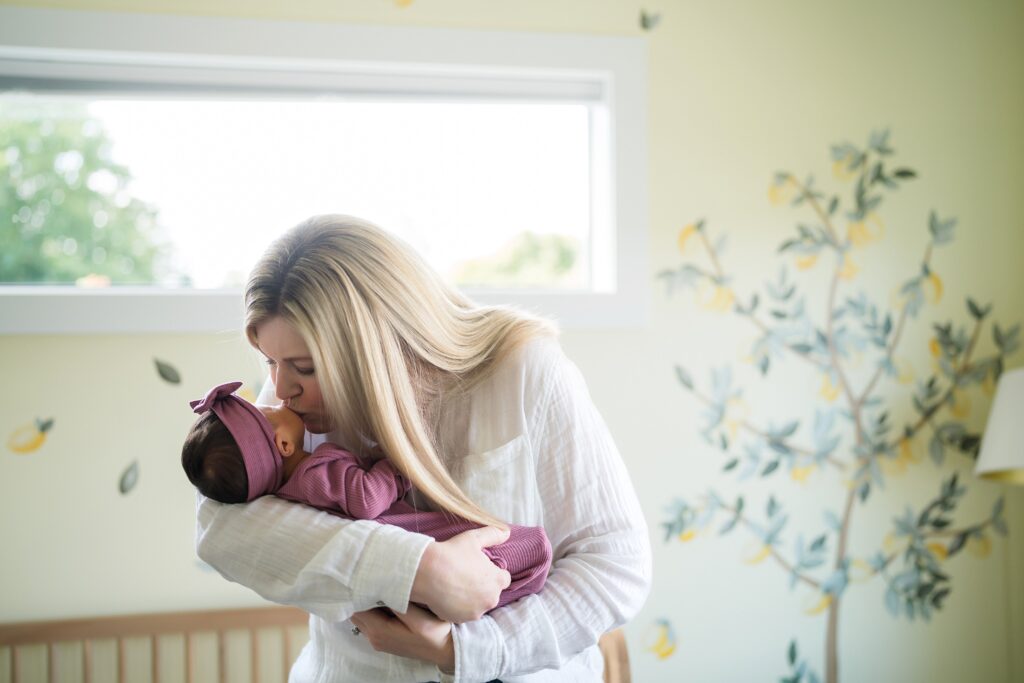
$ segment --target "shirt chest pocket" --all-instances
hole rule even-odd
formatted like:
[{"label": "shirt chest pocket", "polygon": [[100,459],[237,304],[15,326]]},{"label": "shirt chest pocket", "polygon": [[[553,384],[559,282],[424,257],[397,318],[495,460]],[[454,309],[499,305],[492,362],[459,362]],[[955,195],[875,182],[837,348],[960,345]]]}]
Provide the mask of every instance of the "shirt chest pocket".
[{"label": "shirt chest pocket", "polygon": [[524,525],[540,524],[540,509],[535,477],[535,467],[528,441],[524,434],[496,448],[466,456],[461,460],[459,481],[464,491],[487,511],[506,522]]}]

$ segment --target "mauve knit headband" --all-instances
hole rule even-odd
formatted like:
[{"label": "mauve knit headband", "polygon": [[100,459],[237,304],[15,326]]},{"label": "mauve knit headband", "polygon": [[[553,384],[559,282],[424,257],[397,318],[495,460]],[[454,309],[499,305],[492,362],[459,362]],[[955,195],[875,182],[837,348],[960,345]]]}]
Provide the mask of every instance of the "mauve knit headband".
[{"label": "mauve knit headband", "polygon": [[241,451],[248,478],[248,501],[277,490],[283,482],[283,462],[276,446],[273,428],[261,410],[233,393],[241,386],[242,382],[230,382],[215,387],[209,391],[203,399],[191,401],[190,406],[196,414],[202,414],[211,410],[218,416],[228,429]]}]

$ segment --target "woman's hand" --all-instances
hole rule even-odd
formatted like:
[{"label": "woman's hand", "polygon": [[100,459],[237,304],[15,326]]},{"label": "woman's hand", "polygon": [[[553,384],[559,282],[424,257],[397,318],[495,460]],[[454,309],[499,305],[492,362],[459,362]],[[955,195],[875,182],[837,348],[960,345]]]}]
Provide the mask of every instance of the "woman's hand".
[{"label": "woman's hand", "polygon": [[444,542],[430,543],[424,552],[412,586],[410,601],[427,605],[439,618],[455,623],[461,623],[478,619],[486,612],[497,605],[501,591],[508,587],[511,581],[510,574],[494,565],[481,549],[502,543],[508,539],[510,532],[493,527],[484,527],[461,533]]},{"label": "woman's hand", "polygon": [[434,663],[445,673],[454,673],[455,662],[451,623],[440,619],[416,605],[410,604],[406,614],[398,614],[384,608],[356,613],[350,619],[375,650]]}]

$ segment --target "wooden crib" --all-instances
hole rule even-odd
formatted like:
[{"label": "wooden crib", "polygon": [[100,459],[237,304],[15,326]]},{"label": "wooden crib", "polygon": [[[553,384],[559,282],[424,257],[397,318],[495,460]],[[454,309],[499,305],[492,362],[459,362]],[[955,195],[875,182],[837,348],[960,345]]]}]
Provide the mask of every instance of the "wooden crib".
[{"label": "wooden crib", "polygon": [[275,606],[260,608],[161,613],[10,624],[0,624],[0,683],[129,683],[134,681],[158,683],[274,683],[287,681],[287,673],[308,637],[308,614],[295,608]]},{"label": "wooden crib", "polygon": [[[0,683],[211,683],[274,683],[287,681],[287,673],[308,637],[308,614],[292,607],[274,607],[147,614],[68,620],[0,624]],[[605,683],[630,683],[628,655],[622,629],[607,634],[599,641],[605,661]]]}]

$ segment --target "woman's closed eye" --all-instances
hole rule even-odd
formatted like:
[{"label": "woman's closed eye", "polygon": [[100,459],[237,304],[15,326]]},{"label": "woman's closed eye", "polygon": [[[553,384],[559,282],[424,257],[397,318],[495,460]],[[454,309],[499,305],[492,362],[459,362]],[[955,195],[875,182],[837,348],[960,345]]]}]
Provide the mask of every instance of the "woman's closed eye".
[{"label": "woman's closed eye", "polygon": [[[291,362],[290,364],[292,368],[297,374],[305,376],[310,376],[315,374],[315,368],[310,365],[308,366]],[[265,358],[265,363],[272,369],[277,366],[277,362],[269,358]]]}]

